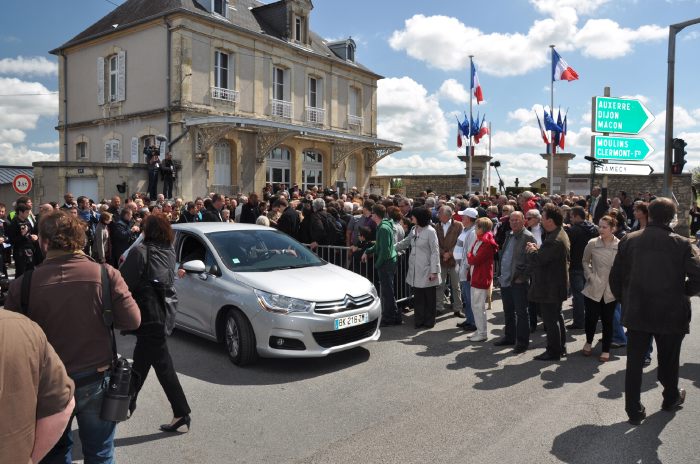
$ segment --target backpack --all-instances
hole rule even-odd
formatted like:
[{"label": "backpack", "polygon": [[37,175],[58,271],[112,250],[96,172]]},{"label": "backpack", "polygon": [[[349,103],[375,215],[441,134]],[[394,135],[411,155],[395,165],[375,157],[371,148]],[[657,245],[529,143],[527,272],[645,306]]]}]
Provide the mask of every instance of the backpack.
[{"label": "backpack", "polygon": [[327,212],[321,215],[323,219],[324,228],[326,235],[328,239],[328,244],[331,245],[344,246],[344,228],[342,222],[338,219],[337,219],[332,215]]}]

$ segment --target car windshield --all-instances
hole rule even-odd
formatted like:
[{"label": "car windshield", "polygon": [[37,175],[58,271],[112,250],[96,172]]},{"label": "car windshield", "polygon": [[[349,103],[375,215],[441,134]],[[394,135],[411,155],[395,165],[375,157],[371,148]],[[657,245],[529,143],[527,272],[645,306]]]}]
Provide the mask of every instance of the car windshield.
[{"label": "car windshield", "polygon": [[209,240],[217,251],[226,267],[235,272],[258,272],[298,268],[324,265],[323,261],[305,247],[282,232],[271,230],[245,230],[241,231],[223,231],[206,234]]}]

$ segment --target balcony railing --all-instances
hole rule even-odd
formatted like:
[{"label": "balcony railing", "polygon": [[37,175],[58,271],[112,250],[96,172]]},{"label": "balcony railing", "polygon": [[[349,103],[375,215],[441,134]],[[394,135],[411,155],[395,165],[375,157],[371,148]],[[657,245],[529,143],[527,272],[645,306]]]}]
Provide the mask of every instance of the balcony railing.
[{"label": "balcony railing", "polygon": [[212,98],[216,100],[220,100],[232,103],[237,103],[239,100],[239,92],[235,90],[223,88],[216,87],[212,86],[211,91]]},{"label": "balcony railing", "polygon": [[357,126],[362,127],[363,123],[363,119],[361,116],[351,115],[349,113],[348,118],[348,125],[351,126]]},{"label": "balcony railing", "polygon": [[275,116],[283,118],[291,119],[292,115],[292,104],[290,101],[286,101],[273,99],[272,102],[272,116]]},{"label": "balcony railing", "polygon": [[325,119],[325,110],[321,108],[307,107],[306,110],[306,122],[314,124],[323,124]]}]

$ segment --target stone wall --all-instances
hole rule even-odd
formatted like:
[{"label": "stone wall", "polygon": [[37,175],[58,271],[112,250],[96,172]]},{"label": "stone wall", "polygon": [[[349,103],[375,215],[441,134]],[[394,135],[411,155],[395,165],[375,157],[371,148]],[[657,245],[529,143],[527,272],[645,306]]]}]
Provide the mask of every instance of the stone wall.
[{"label": "stone wall", "polygon": [[464,193],[466,188],[466,177],[463,173],[459,175],[419,175],[397,176],[372,176],[370,179],[370,190],[380,193],[383,195],[388,195],[390,189],[389,185],[392,178],[400,178],[403,182],[403,186],[400,193],[412,198],[418,196],[423,191],[430,189],[439,194],[443,193],[452,195]]},{"label": "stone wall", "polygon": [[[608,188],[610,197],[616,196],[621,191],[626,191],[630,196],[635,196],[637,192],[649,192],[653,195],[661,196],[663,189],[663,174],[654,174],[646,176],[622,176],[608,175]],[[692,191],[692,175],[688,173],[676,176],[672,176],[673,181],[672,189],[679,204],[678,208],[679,216],[679,224],[676,228],[677,232],[686,236],[690,233],[688,224],[689,218],[688,213],[694,199]],[[584,174],[579,175],[570,175],[569,178],[584,178],[589,175]],[[602,180],[600,175],[596,175],[596,185],[601,185]]]}]

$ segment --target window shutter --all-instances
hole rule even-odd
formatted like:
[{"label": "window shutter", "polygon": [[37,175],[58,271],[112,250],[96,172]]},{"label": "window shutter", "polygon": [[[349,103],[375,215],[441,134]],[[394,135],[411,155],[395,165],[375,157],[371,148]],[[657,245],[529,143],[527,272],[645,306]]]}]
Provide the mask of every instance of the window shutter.
[{"label": "window shutter", "polygon": [[113,159],[112,161],[117,163],[120,162],[120,144],[119,140],[113,140],[112,143],[112,155]]},{"label": "window shutter", "polygon": [[284,85],[283,93],[283,97],[284,101],[291,101],[291,83],[290,79],[291,75],[291,70],[287,69],[283,69],[283,87]]},{"label": "window shutter", "polygon": [[[324,79],[320,78],[317,81],[317,107],[322,109],[325,108],[324,101]],[[322,122],[324,121],[320,121],[318,122]]]},{"label": "window shutter", "polygon": [[117,70],[118,68],[117,89],[117,101],[124,101],[126,98],[126,85],[125,81],[126,77],[126,64],[125,51],[120,51],[117,56],[118,63]]},{"label": "window shutter", "polygon": [[111,141],[107,141],[105,145],[105,160],[106,162],[110,162],[112,157],[112,145]]},{"label": "window shutter", "polygon": [[97,57],[97,69],[98,101],[98,105],[104,105],[105,101],[105,59],[102,57]]}]

